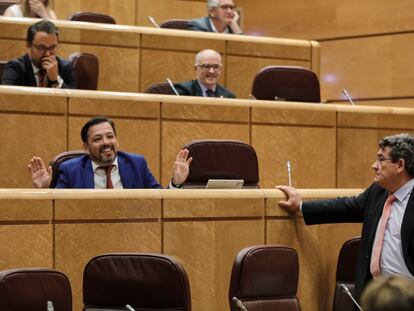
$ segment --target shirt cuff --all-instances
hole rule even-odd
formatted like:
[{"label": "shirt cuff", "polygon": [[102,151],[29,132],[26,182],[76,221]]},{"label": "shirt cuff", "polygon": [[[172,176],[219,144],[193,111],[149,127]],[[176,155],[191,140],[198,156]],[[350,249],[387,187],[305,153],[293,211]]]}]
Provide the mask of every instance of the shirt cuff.
[{"label": "shirt cuff", "polygon": [[58,74],[57,79],[57,83],[53,85],[52,84],[52,88],[62,88],[64,81]]},{"label": "shirt cuff", "polygon": [[182,185],[177,185],[173,184],[172,180],[171,178],[168,188],[171,189],[183,189],[183,185],[181,184]]}]

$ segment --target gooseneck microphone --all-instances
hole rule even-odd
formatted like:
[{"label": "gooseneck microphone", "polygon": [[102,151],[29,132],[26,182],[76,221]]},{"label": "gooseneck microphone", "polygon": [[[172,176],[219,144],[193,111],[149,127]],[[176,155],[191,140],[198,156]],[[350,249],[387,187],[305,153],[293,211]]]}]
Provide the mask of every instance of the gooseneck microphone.
[{"label": "gooseneck microphone", "polygon": [[127,309],[125,310],[131,311],[135,311],[134,307],[133,309],[129,304],[126,304],[125,308]]},{"label": "gooseneck microphone", "polygon": [[53,302],[51,301],[47,301],[47,311],[54,311],[54,309]]},{"label": "gooseneck microphone", "polygon": [[233,297],[232,300],[237,307],[241,310],[244,311],[248,311],[247,309],[241,301],[241,299],[240,301],[237,297]]},{"label": "gooseneck microphone", "polygon": [[354,101],[352,99],[346,89],[342,89],[342,91],[345,96],[352,105],[355,105]]},{"label": "gooseneck microphone", "polygon": [[360,311],[364,311],[363,310],[354,298],[350,292],[348,288],[348,287],[343,284],[340,285],[342,289],[350,298]]},{"label": "gooseneck microphone", "polygon": [[289,187],[292,187],[291,171],[291,162],[288,160],[286,164],[287,164],[288,179]]},{"label": "gooseneck microphone", "polygon": [[154,27],[159,28],[161,27],[159,25],[152,16],[149,16],[147,17],[150,22]]},{"label": "gooseneck microphone", "polygon": [[180,95],[172,82],[171,79],[167,78],[166,77],[166,81],[174,92],[176,94],[174,95],[180,96]]}]

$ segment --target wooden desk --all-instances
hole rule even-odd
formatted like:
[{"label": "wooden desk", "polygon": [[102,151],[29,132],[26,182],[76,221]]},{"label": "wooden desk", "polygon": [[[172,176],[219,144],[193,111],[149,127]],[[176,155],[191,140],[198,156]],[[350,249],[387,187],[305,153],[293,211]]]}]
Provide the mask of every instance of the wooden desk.
[{"label": "wooden desk", "polygon": [[[59,55],[66,58],[72,53],[79,51],[92,53],[98,56],[100,65],[100,72],[98,86],[98,90],[135,92],[144,91],[151,83],[161,82],[170,77],[175,82],[195,79],[194,62],[195,54],[200,50],[208,48],[215,49],[223,55],[224,68],[220,83],[236,93],[239,98],[248,98],[255,74],[263,67],[269,65],[295,65],[307,68],[319,73],[319,46],[316,41],[283,39],[219,34],[189,31],[115,25],[106,25],[89,23],[62,21],[55,21],[60,30],[59,38],[60,46]],[[26,51],[25,42],[26,30],[37,19],[0,17],[0,43],[2,47],[0,54],[0,60],[12,59],[22,55]]]},{"label": "wooden desk", "polygon": [[[314,226],[305,226],[301,217],[293,217],[277,207],[277,202],[285,196],[276,189],[250,190],[64,190],[0,189],[0,251],[2,255],[0,270],[18,267],[50,267],[62,271],[69,277],[73,292],[74,310],[81,310],[82,303],[81,290],[83,268],[92,257],[106,252],[156,252],[173,256],[181,262],[188,273],[191,289],[193,309],[202,311],[213,310],[221,311],[229,309],[227,296],[232,264],[237,252],[247,246],[263,244],[281,244],[293,247],[298,251],[300,261],[299,296],[303,311],[331,309],[337,258],[341,246],[345,240],[360,234],[360,225],[353,224]],[[337,190],[301,190],[301,194],[306,199],[354,195],[361,190]]]}]

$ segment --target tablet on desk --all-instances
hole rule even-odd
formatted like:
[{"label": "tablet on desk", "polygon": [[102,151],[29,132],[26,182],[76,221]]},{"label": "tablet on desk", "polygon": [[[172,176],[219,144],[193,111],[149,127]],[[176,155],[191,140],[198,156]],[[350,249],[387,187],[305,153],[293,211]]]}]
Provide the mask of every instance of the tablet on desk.
[{"label": "tablet on desk", "polygon": [[244,180],[240,179],[209,179],[206,186],[206,189],[239,189],[243,188]]}]

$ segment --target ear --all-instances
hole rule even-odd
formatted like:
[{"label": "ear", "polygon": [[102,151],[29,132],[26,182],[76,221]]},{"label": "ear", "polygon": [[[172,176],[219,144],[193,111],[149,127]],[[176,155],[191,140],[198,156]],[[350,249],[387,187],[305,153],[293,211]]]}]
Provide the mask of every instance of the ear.
[{"label": "ear", "polygon": [[87,143],[83,143],[83,148],[89,155],[89,151]]},{"label": "ear", "polygon": [[215,9],[211,8],[207,11],[209,17],[215,17],[214,10]]},{"label": "ear", "polygon": [[397,167],[398,172],[402,172],[405,171],[405,165],[406,167],[405,161],[404,159],[400,159],[397,161],[398,169]]}]

